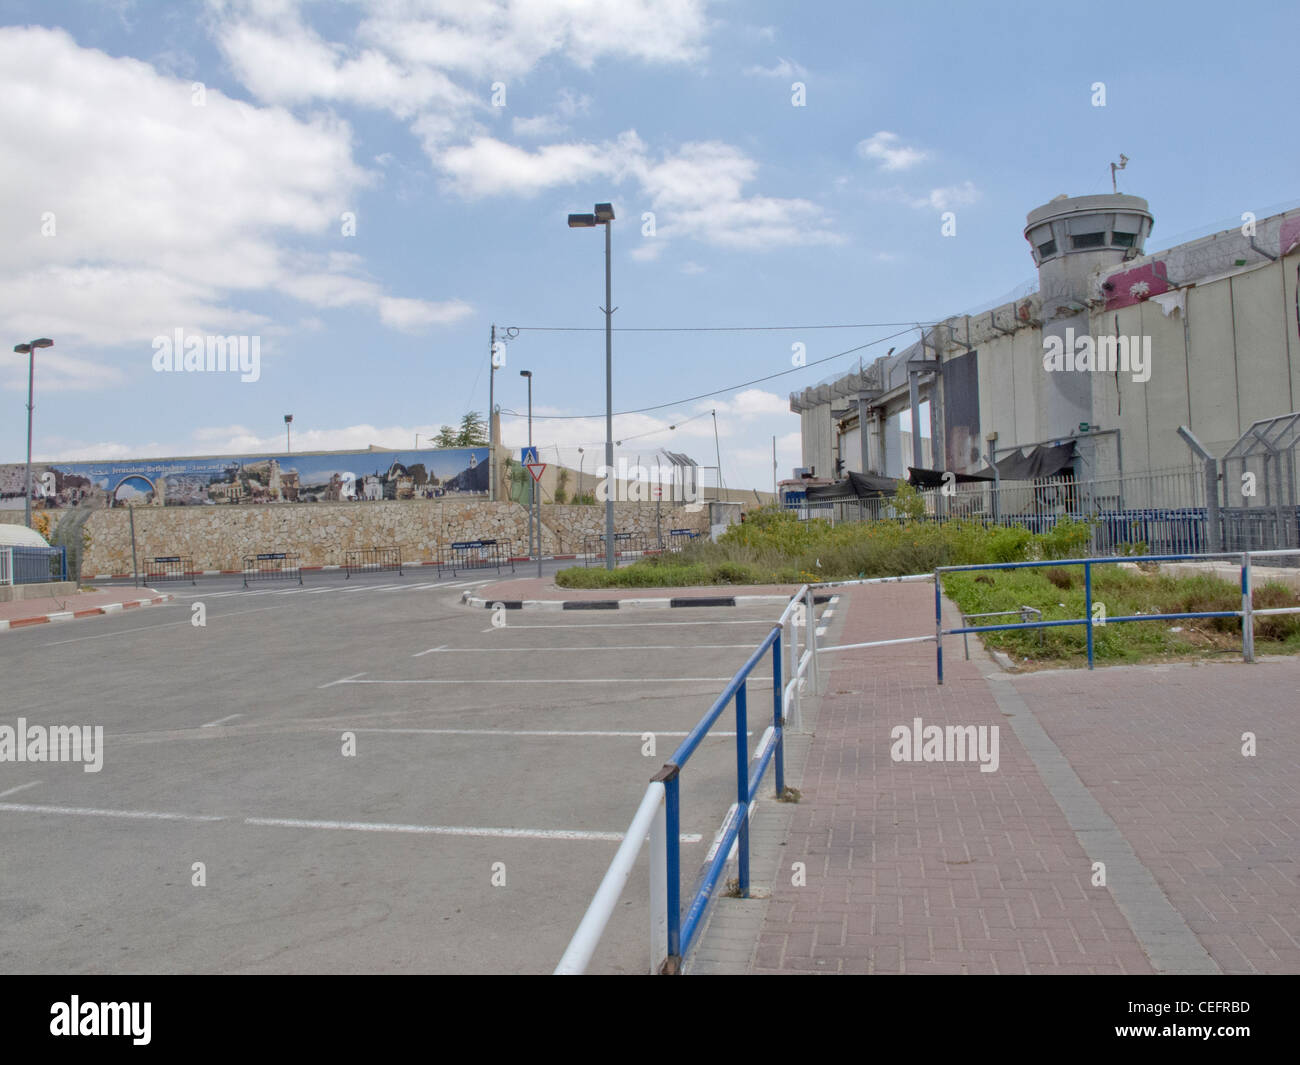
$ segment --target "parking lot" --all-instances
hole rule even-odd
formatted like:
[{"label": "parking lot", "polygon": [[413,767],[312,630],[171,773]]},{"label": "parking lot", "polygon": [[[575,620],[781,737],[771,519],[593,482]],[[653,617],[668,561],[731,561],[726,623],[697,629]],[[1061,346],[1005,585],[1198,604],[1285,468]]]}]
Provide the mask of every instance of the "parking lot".
[{"label": "parking lot", "polygon": [[[0,969],[7,972],[549,972],[578,923],[650,778],[765,634],[780,606],[507,613],[504,628],[458,600],[491,578],[441,580],[415,572],[354,578],[308,573],[305,583],[244,588],[238,577],[167,586],[175,601],[146,611],[10,632],[0,638],[5,710],[0,723],[104,726],[103,771],[89,774],[78,764],[0,762],[0,905],[5,927]],[[734,735],[726,715],[682,775],[683,881],[692,880],[734,790]],[[644,857],[591,968],[599,972],[645,972],[647,908]],[[770,678],[751,681],[751,751],[770,705]]]}]

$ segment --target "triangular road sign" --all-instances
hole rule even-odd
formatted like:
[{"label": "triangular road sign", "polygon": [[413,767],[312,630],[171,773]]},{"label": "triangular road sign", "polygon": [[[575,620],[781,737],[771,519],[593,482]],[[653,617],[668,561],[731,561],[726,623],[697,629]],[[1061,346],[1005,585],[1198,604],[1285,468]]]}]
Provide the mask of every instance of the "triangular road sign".
[{"label": "triangular road sign", "polygon": [[535,462],[525,464],[535,482],[540,483],[541,478],[547,464]]}]

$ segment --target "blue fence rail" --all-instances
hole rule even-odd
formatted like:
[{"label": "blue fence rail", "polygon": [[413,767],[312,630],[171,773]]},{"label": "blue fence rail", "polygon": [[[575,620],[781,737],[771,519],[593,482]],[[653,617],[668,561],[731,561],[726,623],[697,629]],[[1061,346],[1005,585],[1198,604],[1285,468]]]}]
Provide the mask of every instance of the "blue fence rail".
[{"label": "blue fence rail", "polygon": [[22,584],[59,582],[68,580],[66,547],[37,547],[13,546],[0,548],[6,558],[0,563],[0,584]]},{"label": "blue fence rail", "polygon": [[[1300,555],[1300,549],[1279,549],[1254,552],[1227,552],[1212,554],[1175,554],[1136,556],[1118,556],[1008,563],[939,567],[934,571],[936,665],[938,684],[943,685],[943,636],[985,632],[1085,626],[1088,669],[1094,669],[1094,631],[1096,627],[1113,624],[1203,618],[1241,618],[1243,656],[1247,662],[1253,661],[1253,619],[1255,615],[1300,613],[1300,607],[1258,609],[1253,606],[1252,581],[1252,560],[1277,558]],[[945,629],[942,625],[942,573],[1021,569],[1065,566],[1082,566],[1084,570],[1085,616],[1081,618],[975,626],[966,625]],[[1212,611],[1094,617],[1092,590],[1092,567],[1098,565],[1144,562],[1205,561],[1215,559],[1238,559],[1240,566],[1241,609],[1230,611]]]}]

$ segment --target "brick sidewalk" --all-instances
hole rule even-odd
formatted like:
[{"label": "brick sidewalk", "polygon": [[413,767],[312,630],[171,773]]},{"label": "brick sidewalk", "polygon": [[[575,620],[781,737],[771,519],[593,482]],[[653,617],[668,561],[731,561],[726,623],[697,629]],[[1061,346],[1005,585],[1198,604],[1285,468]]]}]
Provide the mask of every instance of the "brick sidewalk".
[{"label": "brick sidewalk", "polygon": [[[1300,683],[1300,659],[1273,660],[1251,667],[1228,663],[1002,675],[972,640],[972,661],[963,661],[959,638],[945,640],[945,686],[936,686],[932,643],[836,653],[825,684],[806,763],[769,900],[720,900],[691,972],[992,973],[1294,972],[1300,970],[1299,787],[1293,777],[1300,750],[1294,717]],[[925,634],[933,624],[933,589],[927,585],[885,585],[849,592],[831,634],[836,644]],[[917,717],[926,725],[999,725],[999,768],[983,774],[976,763],[893,762],[890,730]],[[747,907],[756,933],[742,952],[734,917]],[[1258,735],[1259,757],[1241,757],[1241,733]],[[1107,886],[1092,886],[1095,860],[1106,861]],[[791,884],[794,862],[806,863],[806,887]]]}]

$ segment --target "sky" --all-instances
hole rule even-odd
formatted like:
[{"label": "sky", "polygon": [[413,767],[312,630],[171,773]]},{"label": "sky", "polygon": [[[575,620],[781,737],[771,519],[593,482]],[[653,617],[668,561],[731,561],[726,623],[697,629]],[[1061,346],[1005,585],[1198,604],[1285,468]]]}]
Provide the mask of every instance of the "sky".
[{"label": "sky", "polygon": [[[1110,192],[1110,164],[1127,155],[1118,190],[1147,197],[1156,220],[1148,252],[1296,204],[1300,146],[1294,134],[1296,8],[1283,3],[1092,5],[632,0],[0,0],[0,316],[7,345],[0,363],[0,463],[25,457],[27,360],[10,347],[41,336],[56,342],[37,354],[33,457],[44,461],[281,451],[290,412],[293,450],[408,447],[489,403],[490,328],[513,329],[494,381],[507,446],[528,442],[526,369],[533,371],[533,439],[543,459],[591,470],[603,451],[605,391],[603,230],[568,228],[565,217],[612,202],[614,425],[619,455],[646,465],[664,447],[721,469],[726,487],[771,489],[773,438],[781,478],[799,463],[799,424],[787,396],[916,339],[916,325],[1000,302],[1033,283],[1024,215],[1056,196]],[[162,356],[178,337],[241,336],[258,355],[256,373],[174,369]]]}]

